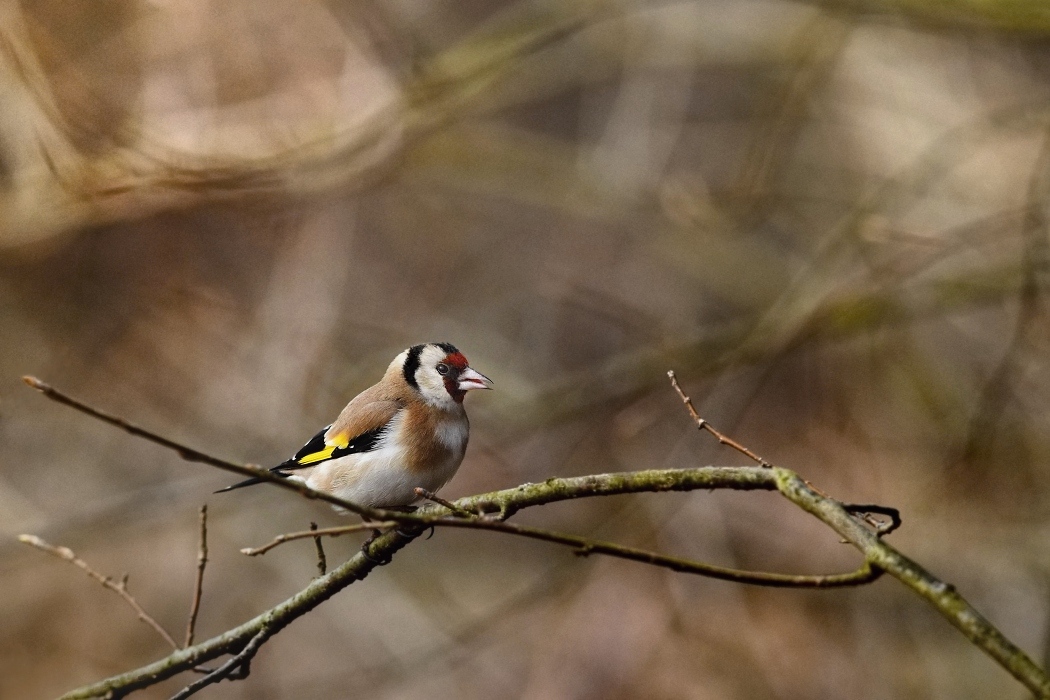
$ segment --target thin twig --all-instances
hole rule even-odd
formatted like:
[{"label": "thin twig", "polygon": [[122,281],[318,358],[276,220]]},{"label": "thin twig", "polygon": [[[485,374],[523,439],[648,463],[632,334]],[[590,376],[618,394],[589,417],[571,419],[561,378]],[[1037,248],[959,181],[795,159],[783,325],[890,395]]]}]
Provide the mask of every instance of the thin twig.
[{"label": "thin twig", "polygon": [[241,553],[250,556],[256,556],[264,554],[275,547],[289,541],[308,538],[319,539],[324,536],[335,537],[345,534],[356,532],[378,530],[385,530],[395,527],[400,523],[392,521],[361,523],[338,527],[315,529],[284,534],[278,536],[268,544],[255,548],[245,548],[240,550]]},{"label": "thin twig", "polygon": [[192,696],[205,687],[227,678],[234,678],[233,673],[239,671],[235,679],[243,679],[248,677],[251,662],[255,655],[268,638],[273,634],[269,626],[264,626],[249,642],[241,651],[215,670],[186,687],[171,697],[170,700],[184,700]]},{"label": "thin twig", "polygon": [[791,588],[828,588],[863,585],[872,582],[882,575],[882,570],[865,563],[857,570],[841,574],[819,575],[795,575],[738,570],[665,555],[649,551],[563,533],[487,519],[442,518],[430,522],[435,526],[494,531],[573,547],[578,556],[601,554],[630,560],[670,569],[677,572],[694,574],[744,584],[772,587]]},{"label": "thin twig", "polygon": [[478,513],[473,513],[439,496],[435,493],[420,487],[413,489],[417,495],[446,508],[454,514],[461,517],[470,518],[478,517]]},{"label": "thin twig", "polygon": [[192,602],[187,627],[184,647],[192,646],[197,618],[201,601],[205,569],[208,561],[207,534],[207,505],[205,504],[199,509],[199,541],[196,577]]},{"label": "thin twig", "polygon": [[[903,525],[898,509],[877,505],[841,504],[846,511],[856,516],[874,528],[878,536],[886,536]],[[763,467],[768,468],[774,466],[744,446],[718,431],[707,421],[699,416],[691,400],[681,388],[673,370],[667,373],[673,388],[683,402],[687,410],[700,429],[708,431],[718,439],[721,444],[726,444],[749,457]],[[832,500],[828,494],[803,478],[804,483],[820,496]],[[871,516],[874,514],[884,515],[891,519],[889,523],[882,522]]]},{"label": "thin twig", "polygon": [[67,547],[51,545],[37,536],[27,534],[23,534],[18,537],[19,541],[39,549],[68,562],[79,568],[106,588],[115,592],[135,611],[139,619],[157,632],[173,649],[178,650],[179,646],[168,632],[153,618],[144,610],[130,593],[127,588],[128,575],[126,573],[119,582],[94,570],[83,560],[77,557],[73,551]]},{"label": "thin twig", "polygon": [[762,467],[771,468],[772,464],[749,449],[738,443],[720,432],[698,414],[691,400],[683,391],[677,381],[674,371],[667,371],[672,386],[683,402],[686,408],[700,430],[706,430],[718,440],[720,444],[727,445],[753,460]]},{"label": "thin twig", "polygon": [[[317,565],[319,576],[325,576],[327,569],[327,562],[325,552],[323,546],[323,541],[321,536],[316,536],[313,538],[318,559]],[[310,530],[315,533],[318,531],[318,526],[316,522],[310,522]]]}]

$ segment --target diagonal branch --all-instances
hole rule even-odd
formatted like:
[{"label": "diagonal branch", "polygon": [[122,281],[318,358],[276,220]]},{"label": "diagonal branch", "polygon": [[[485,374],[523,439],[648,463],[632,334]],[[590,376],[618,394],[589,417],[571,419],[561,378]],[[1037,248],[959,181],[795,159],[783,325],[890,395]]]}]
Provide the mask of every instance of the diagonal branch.
[{"label": "diagonal branch", "polygon": [[868,562],[896,578],[928,602],[977,647],[996,661],[1039,698],[1050,698],[1050,678],[1027,654],[1011,642],[989,621],[960,595],[953,585],[940,580],[920,565],[904,555],[880,538],[878,534],[864,527],[838,503],[819,494],[794,473],[786,469],[773,467],[777,488],[789,500],[826,523],[847,541],[861,551]]},{"label": "diagonal branch", "polygon": [[[296,619],[308,613],[340,591],[357,581],[362,580],[377,566],[376,562],[359,553],[323,577],[313,580],[308,586],[280,604],[230,630],[186,649],[181,649],[158,661],[136,670],[130,671],[72,691],[63,696],[63,700],[70,700],[106,697],[117,700],[137,690],[149,687],[207,661],[216,659],[226,654],[238,654],[265,628],[272,628],[272,636]],[[372,554],[388,558],[405,546],[413,538],[394,532],[389,532],[377,539],[372,546]]]}]

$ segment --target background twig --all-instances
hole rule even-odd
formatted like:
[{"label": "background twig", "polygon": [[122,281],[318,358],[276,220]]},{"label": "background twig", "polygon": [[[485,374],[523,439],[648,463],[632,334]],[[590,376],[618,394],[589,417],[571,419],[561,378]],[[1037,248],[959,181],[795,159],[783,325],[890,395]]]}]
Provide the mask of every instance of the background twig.
[{"label": "background twig", "polygon": [[208,559],[207,536],[207,505],[205,504],[199,509],[199,522],[200,526],[196,574],[193,597],[187,627],[184,647],[188,647],[192,645],[194,637],[196,623],[202,596],[204,574]]},{"label": "background twig", "polygon": [[708,421],[700,417],[693,404],[691,398],[686,395],[679,385],[674,370],[666,372],[672,386],[683,402],[687,410],[700,430],[705,430],[711,434],[722,444],[727,445],[748,457],[763,467],[771,468],[772,464],[749,449],[715,429]]},{"label": "background twig", "polygon": [[44,551],[68,562],[81,569],[89,576],[100,583],[104,587],[117,593],[135,612],[139,619],[153,629],[174,649],[179,649],[178,645],[170,634],[153,618],[146,612],[130,593],[127,588],[128,577],[126,573],[119,582],[94,570],[83,560],[77,557],[71,549],[63,546],[55,546],[34,535],[23,534],[18,537],[19,541]]}]

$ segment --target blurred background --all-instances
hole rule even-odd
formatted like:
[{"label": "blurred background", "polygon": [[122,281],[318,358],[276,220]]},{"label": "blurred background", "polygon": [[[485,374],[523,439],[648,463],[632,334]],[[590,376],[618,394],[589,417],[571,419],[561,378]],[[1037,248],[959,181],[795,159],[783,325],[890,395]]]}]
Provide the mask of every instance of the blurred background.
[{"label": "blurred background", "polygon": [[[0,7],[0,620],[0,697],[42,699],[165,656],[170,649],[118,599],[69,565],[16,542],[23,531],[69,547],[105,574],[128,573],[137,599],[181,640],[193,588],[198,506],[209,503],[211,552],[197,639],[218,634],[297,592],[315,574],[313,544],[304,540],[250,560],[237,551],[316,520],[324,527],[346,522],[328,508],[264,487],[212,497],[230,478],[42,399],[19,381],[28,373],[161,433],[232,460],[272,465],[287,457],[411,343],[453,341],[498,388],[467,400],[474,430],[464,467],[442,493],[450,498],[564,475],[747,462],[694,428],[665,377],[674,368],[705,418],[776,464],[793,468],[838,499],[899,506],[906,523],[891,542],[950,582],[1041,663],[1050,652],[1050,439],[1050,210],[1050,16],[1040,0],[857,0],[680,2],[168,0],[42,1]],[[486,533],[441,531],[293,625],[262,648],[249,679],[204,690],[212,698],[772,698],[1022,698],[1023,688],[894,579],[851,591],[803,592],[742,587]],[[798,573],[849,571],[859,558],[818,522],[773,494],[715,492],[592,499],[522,512],[517,520],[734,566]],[[328,542],[329,562],[343,562],[360,544],[349,536]],[[164,699],[188,682],[184,677],[139,694]]]}]

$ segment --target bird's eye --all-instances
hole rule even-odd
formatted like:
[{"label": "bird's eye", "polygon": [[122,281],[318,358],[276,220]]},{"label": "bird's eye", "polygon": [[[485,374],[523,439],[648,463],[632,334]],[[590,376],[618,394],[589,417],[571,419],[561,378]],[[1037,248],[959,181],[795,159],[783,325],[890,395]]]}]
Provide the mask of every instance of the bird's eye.
[{"label": "bird's eye", "polygon": [[449,371],[449,366],[444,363],[440,363],[436,365],[437,372],[441,375],[447,375]]}]

